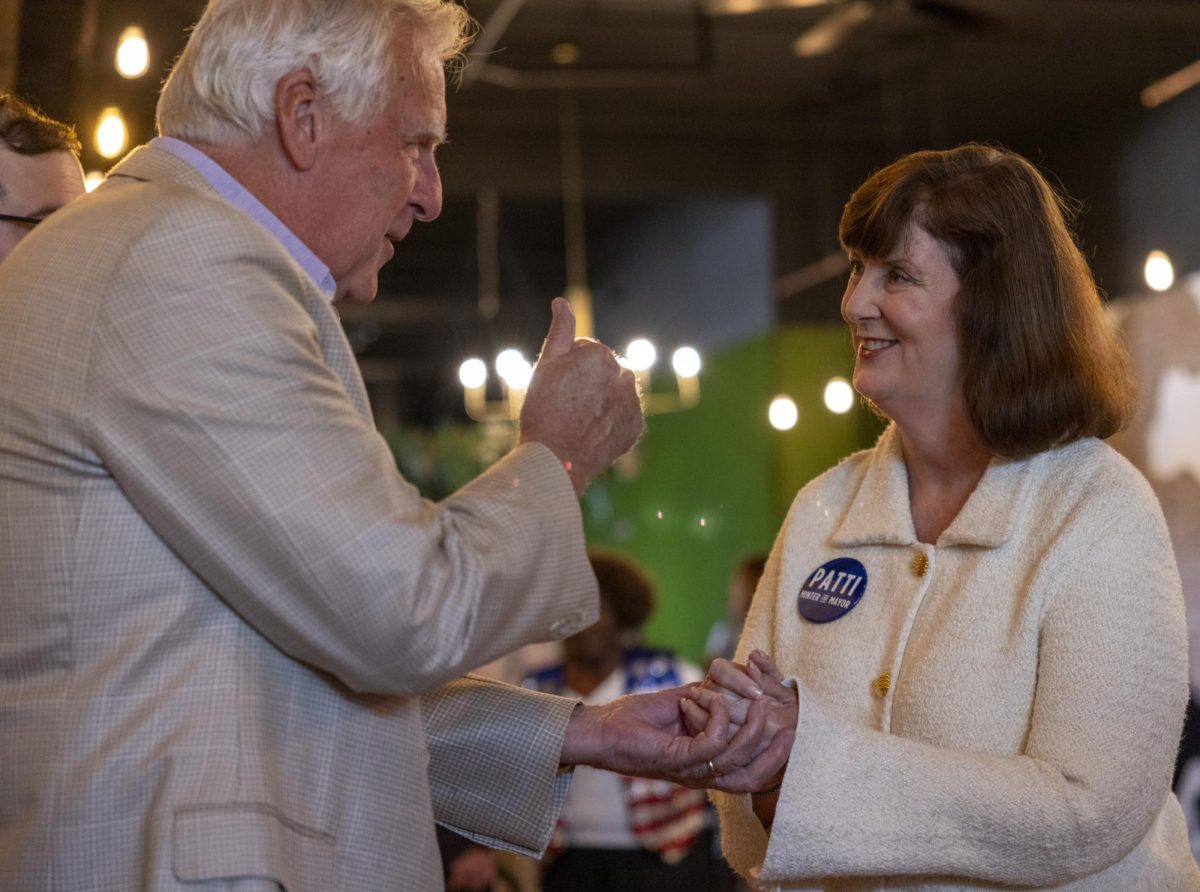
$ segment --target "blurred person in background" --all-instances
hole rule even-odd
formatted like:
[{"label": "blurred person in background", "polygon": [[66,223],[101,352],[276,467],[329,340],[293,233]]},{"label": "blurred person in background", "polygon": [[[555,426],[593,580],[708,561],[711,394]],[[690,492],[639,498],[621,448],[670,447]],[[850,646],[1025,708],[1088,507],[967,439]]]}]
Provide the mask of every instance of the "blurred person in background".
[{"label": "blurred person in background", "polygon": [[45,218],[85,192],[82,169],[79,160],[81,146],[73,127],[50,118],[11,92],[0,90],[0,263],[4,260],[22,238]]},{"label": "blurred person in background", "polygon": [[[521,857],[508,852],[501,852],[475,842],[468,838],[455,833],[440,825],[436,828],[438,845],[443,864],[446,892],[519,892],[523,887],[509,864],[503,862],[509,857],[516,859]],[[522,862],[537,865],[531,859],[521,858]]]},{"label": "blurred person in background", "polygon": [[737,563],[729,582],[726,612],[711,628],[705,644],[705,660],[706,666],[718,658],[733,659],[749,607],[765,566],[767,555],[752,555],[741,558]]},{"label": "blurred person in background", "polygon": [[1133,405],[1129,362],[1069,227],[1068,206],[1031,163],[1014,153],[981,145],[908,155],[870,177],[849,199],[839,233],[851,264],[841,310],[856,347],[854,386],[891,423],[874,448],[854,455],[801,489],[773,549],[733,662],[714,662],[702,701],[738,696],[731,714],[762,697],[790,707],[797,732],[790,761],[774,782],[751,795],[716,794],[725,854],[740,872],[771,888],[928,890],[1197,890],[1200,878],[1170,781],[1188,693],[1186,636],[1180,582],[1163,516],[1144,477],[1102,440],[1127,423]]},{"label": "blurred person in background", "polygon": [[[648,780],[582,767],[577,769],[544,866],[542,885],[545,892],[625,892],[629,890],[693,891],[719,888],[729,875],[728,868],[713,856],[713,842],[704,792],[661,781]],[[539,691],[580,698],[585,704],[605,704],[627,694],[655,691],[701,681],[702,670],[668,650],[645,647],[639,632],[654,612],[654,584],[632,559],[618,554],[592,550],[588,556],[600,588],[600,620],[563,641],[564,661],[532,674],[524,685]]]}]

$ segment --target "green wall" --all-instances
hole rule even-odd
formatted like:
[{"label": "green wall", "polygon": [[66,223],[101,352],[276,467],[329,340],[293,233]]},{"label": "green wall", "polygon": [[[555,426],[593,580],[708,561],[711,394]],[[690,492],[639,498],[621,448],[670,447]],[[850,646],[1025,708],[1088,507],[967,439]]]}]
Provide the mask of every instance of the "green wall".
[{"label": "green wall", "polygon": [[798,489],[853,452],[873,445],[884,427],[883,421],[857,400],[849,412],[838,415],[824,407],[824,389],[830,378],[840,377],[850,381],[854,363],[850,337],[842,326],[798,326],[776,330],[769,339],[776,390],[792,397],[799,409],[799,421],[794,429],[784,432],[772,431],[773,479],[778,482],[773,491],[780,524]]},{"label": "green wall", "polygon": [[[768,551],[797,489],[850,453],[873,443],[883,425],[859,403],[846,415],[835,415],[823,407],[823,390],[830,377],[850,377],[853,363],[849,339],[841,325],[781,328],[705,357],[699,405],[684,412],[649,416],[644,437],[634,451],[591,485],[582,502],[588,543],[629,554],[647,569],[658,586],[658,609],[646,629],[646,639],[700,662],[709,628],[725,611],[729,576],[739,558],[751,553]],[[400,429],[388,433],[402,473],[429,498],[443,498],[484,469],[512,446],[512,428],[507,425],[448,424],[432,430]],[[767,406],[778,393],[792,396],[799,408],[799,423],[791,431],[776,431],[767,423]],[[673,383],[659,379],[654,390],[668,391]]]},{"label": "green wall", "polygon": [[[830,376],[849,377],[853,362],[848,338],[841,326],[805,326],[777,330],[705,358],[700,405],[684,412],[649,416],[645,435],[633,454],[592,484],[584,498],[584,517],[589,543],[630,554],[648,569],[658,586],[658,610],[646,628],[647,641],[675,649],[699,663],[709,627],[724,613],[728,578],[739,556],[768,549],[798,488],[854,450],[870,445],[881,426],[861,405],[838,417],[823,406],[823,389]],[[769,426],[765,413],[771,399],[784,392],[797,402],[801,418],[793,431],[779,432]],[[670,389],[670,381],[655,381],[655,391]]]}]

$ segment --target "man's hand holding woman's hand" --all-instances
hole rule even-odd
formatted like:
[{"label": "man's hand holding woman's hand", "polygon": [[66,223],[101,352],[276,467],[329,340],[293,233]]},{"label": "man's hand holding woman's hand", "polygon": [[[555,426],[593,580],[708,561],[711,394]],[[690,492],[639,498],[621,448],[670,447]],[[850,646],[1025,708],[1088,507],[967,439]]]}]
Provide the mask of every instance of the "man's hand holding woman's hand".
[{"label": "man's hand holding woman's hand", "polygon": [[745,665],[722,659],[715,660],[704,683],[691,689],[692,697],[681,702],[685,724],[693,735],[709,725],[714,714],[728,713],[730,726],[730,741],[724,751],[711,761],[719,776],[709,786],[730,792],[756,792],[777,786],[782,780],[794,738],[798,715],[798,697],[796,691],[785,684],[782,675],[770,657],[760,651],[753,651]]},{"label": "man's hand holding woman's hand", "polygon": [[746,667],[718,659],[704,683],[623,697],[606,705],[577,706],[568,725],[560,759],[564,765],[582,764],[630,775],[661,778],[684,786],[716,789],[734,793],[755,792],[775,786],[783,775],[794,739],[798,706],[795,692],[783,684],[782,677],[768,656],[755,652]]}]

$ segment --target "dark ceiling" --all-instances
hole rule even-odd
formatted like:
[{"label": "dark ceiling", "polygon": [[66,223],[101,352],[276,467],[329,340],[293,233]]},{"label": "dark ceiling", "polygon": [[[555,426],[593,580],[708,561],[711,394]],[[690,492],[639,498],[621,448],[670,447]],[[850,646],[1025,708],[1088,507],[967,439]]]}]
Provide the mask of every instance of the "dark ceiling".
[{"label": "dark ceiling", "polygon": [[[782,283],[836,251],[836,216],[849,191],[869,172],[902,152],[974,139],[1004,143],[1052,170],[1083,204],[1082,236],[1103,285],[1116,292],[1133,286],[1114,246],[1115,165],[1131,135],[1153,114],[1138,102],[1142,88],[1200,58],[1200,3],[1184,0],[856,0],[808,5],[796,0],[465,0],[484,30],[461,84],[449,94],[451,142],[441,154],[447,204],[439,222],[419,227],[399,249],[371,312],[347,315],[347,326],[386,412],[421,424],[460,414],[455,370],[463,357],[515,339],[533,351],[545,321],[547,301],[565,285],[560,126],[564,99],[579,109],[588,248],[593,261],[621,228],[661,202],[700,198],[756,198],[770,203],[774,217],[773,266]],[[88,133],[100,106],[121,103],[141,139],[151,136],[154,78],[127,84],[110,72],[115,35],[130,21],[146,27],[160,76],[204,4],[194,0],[24,0],[17,87]],[[780,322],[836,319],[838,283],[814,276],[810,288],[780,287],[773,314]],[[800,59],[792,49],[797,38],[832,14],[860,16],[826,56]],[[496,244],[479,249],[479,197],[497,197]],[[480,315],[480,256],[495,270],[499,312]],[[575,58],[564,60],[562,44],[574,46]]]}]

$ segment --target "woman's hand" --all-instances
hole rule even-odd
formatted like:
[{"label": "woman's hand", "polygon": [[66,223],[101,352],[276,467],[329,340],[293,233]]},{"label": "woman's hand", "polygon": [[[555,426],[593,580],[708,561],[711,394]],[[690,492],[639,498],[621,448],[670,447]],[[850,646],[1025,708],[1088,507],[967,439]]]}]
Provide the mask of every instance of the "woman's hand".
[{"label": "woman's hand", "polygon": [[[746,666],[719,657],[711,663],[706,679],[698,686],[703,690],[723,697],[726,705],[730,710],[730,722],[738,728],[745,723],[749,703],[763,695],[763,691],[748,674]],[[707,719],[700,716],[702,711],[684,708],[685,720],[692,733],[699,733],[706,723]]]},{"label": "woman's hand", "polygon": [[[785,685],[782,674],[771,658],[761,651],[754,650],[745,665],[723,659],[714,660],[700,689],[723,697],[729,712],[729,720],[735,729],[744,724],[750,703],[765,696],[784,706],[795,706],[798,700],[795,690]],[[701,732],[707,723],[706,702],[697,696],[697,700],[706,710],[684,707],[685,721],[690,732],[694,734]]]},{"label": "woman's hand", "polygon": [[[788,715],[788,709],[766,697],[748,702],[745,712],[745,721],[734,732],[732,723],[728,725],[731,735],[725,748],[707,762],[708,774],[701,786],[733,793],[753,792],[771,788],[777,784],[785,771],[795,736],[795,713]],[[727,715],[724,697],[700,686],[692,686],[679,705],[688,725],[698,716],[707,716],[711,726],[714,716]]]},{"label": "woman's hand", "polygon": [[[758,791],[776,786],[782,781],[798,718],[798,697],[795,690],[783,683],[783,675],[768,655],[755,650],[745,666],[726,660],[714,661],[705,683],[687,688],[691,694],[679,704],[686,727],[695,734],[711,723],[713,710],[728,714],[732,737],[726,750],[712,761],[720,779],[710,785],[718,789]],[[787,751],[767,752],[782,739],[788,740]]]},{"label": "woman's hand", "polygon": [[782,674],[770,656],[759,650],[751,651],[746,669],[751,679],[756,682],[766,695],[784,704],[790,703],[794,704],[798,703],[798,696],[795,689],[785,684],[785,680]]}]

